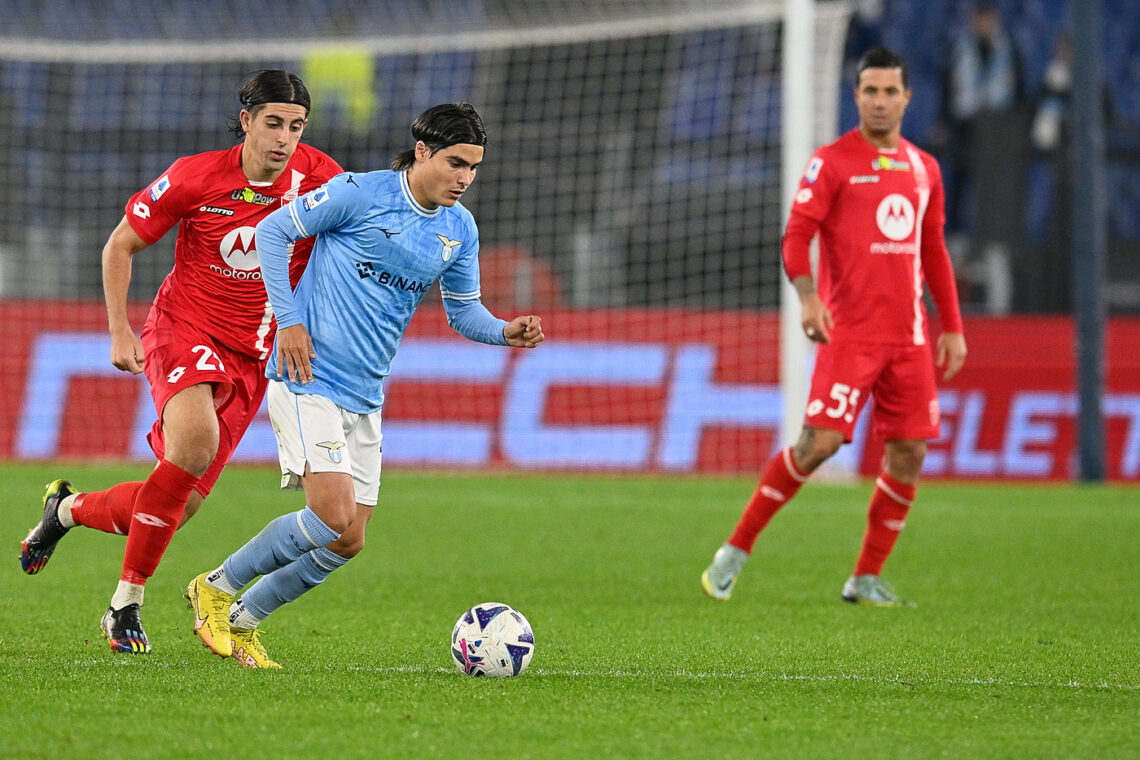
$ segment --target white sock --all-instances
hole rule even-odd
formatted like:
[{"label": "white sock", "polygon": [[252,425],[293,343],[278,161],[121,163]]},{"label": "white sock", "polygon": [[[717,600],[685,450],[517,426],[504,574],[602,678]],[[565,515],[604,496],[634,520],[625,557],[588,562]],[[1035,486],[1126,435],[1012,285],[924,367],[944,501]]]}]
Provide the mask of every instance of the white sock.
[{"label": "white sock", "polygon": [[64,528],[69,529],[77,525],[71,514],[71,509],[76,497],[79,494],[72,494],[61,501],[57,511],[57,516]]},{"label": "white sock", "polygon": [[232,604],[230,610],[229,623],[231,628],[246,629],[246,630],[256,628],[262,619],[253,615],[240,599]]},{"label": "white sock", "polygon": [[205,579],[206,583],[212,587],[232,595],[236,595],[241,589],[233,585],[230,581],[224,569],[224,564],[208,574]]},{"label": "white sock", "polygon": [[133,604],[142,605],[144,596],[144,586],[130,583],[120,580],[116,590],[111,600],[110,607],[116,610],[120,610],[124,607]]}]

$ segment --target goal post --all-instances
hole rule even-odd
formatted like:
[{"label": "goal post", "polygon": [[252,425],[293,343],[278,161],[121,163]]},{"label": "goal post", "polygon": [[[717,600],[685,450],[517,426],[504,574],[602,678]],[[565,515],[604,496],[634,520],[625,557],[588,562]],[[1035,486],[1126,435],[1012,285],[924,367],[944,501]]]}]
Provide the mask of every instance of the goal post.
[{"label": "goal post", "polygon": [[[839,134],[839,83],[848,18],[843,4],[825,3],[823,12],[817,14],[817,0],[784,0],[784,34],[782,78],[785,93],[782,132],[782,158],[781,191],[783,218],[787,219],[799,181],[810,155],[818,146],[833,141]],[[810,367],[815,351],[802,334],[798,295],[789,281],[783,277],[780,292],[780,380],[783,402],[780,438],[789,444],[797,438],[802,427],[810,381]],[[856,451],[844,448],[821,467],[820,478],[849,478],[857,472]],[[813,266],[817,259],[818,243],[812,242]]]},{"label": "goal post", "polygon": [[[486,160],[464,201],[479,222],[484,303],[500,316],[531,312],[548,315],[548,343],[536,352],[472,352],[445,344],[464,363],[443,376],[429,366],[439,343],[456,337],[441,326],[437,294],[416,319],[396,361],[385,415],[386,463],[525,466],[526,451],[554,451],[532,466],[677,471],[751,472],[799,430],[809,356],[780,264],[780,239],[794,185],[813,147],[836,137],[844,36],[851,9],[841,0],[644,0],[520,1],[500,4],[521,12],[487,16],[452,33],[411,27],[372,36],[316,35],[308,38],[177,41],[136,29],[132,41],[6,39],[0,50],[0,105],[10,117],[0,122],[0,178],[16,192],[0,208],[0,306],[22,356],[0,375],[10,400],[0,417],[10,458],[146,458],[147,394],[107,367],[99,253],[130,195],[153,180],[178,156],[232,146],[226,118],[237,114],[239,84],[258,68],[288,68],[301,74],[313,92],[313,110],[305,139],[355,172],[380,169],[409,144],[411,119],[436,102],[468,100],[480,110],[490,135]],[[173,263],[173,232],[133,258],[134,329]],[[272,433],[265,424],[252,430],[245,457],[273,461]],[[36,363],[61,346],[69,353],[61,380]],[[441,450],[432,432],[447,431],[463,450]],[[521,375],[544,384],[515,408],[513,393],[533,393]]]},{"label": "goal post", "polygon": [[[787,220],[793,200],[793,194],[808,158],[815,147],[812,143],[815,135],[813,84],[816,64],[814,35],[815,13],[815,0],[785,0],[785,12],[782,81],[785,94],[782,128],[781,217]],[[786,278],[782,278],[780,292],[780,380],[784,406],[781,421],[781,439],[789,443],[794,440],[801,427],[807,394],[807,345],[799,328],[799,302],[794,288]],[[790,97],[797,92],[807,93],[802,97]]]}]

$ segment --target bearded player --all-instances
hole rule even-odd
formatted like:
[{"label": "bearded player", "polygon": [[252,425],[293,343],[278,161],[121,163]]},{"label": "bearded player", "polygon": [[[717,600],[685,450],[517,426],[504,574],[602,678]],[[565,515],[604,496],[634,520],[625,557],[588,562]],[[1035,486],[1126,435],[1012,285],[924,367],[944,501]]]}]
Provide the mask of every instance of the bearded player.
[{"label": "bearded player", "polygon": [[[43,517],[22,543],[21,562],[24,572],[34,574],[43,569],[63,535],[76,524],[127,536],[121,577],[100,626],[115,652],[148,653],[151,647],[140,620],[146,581],[155,571],[176,529],[194,514],[208,494],[261,405],[266,387],[264,368],[274,341],[275,322],[262,282],[254,242],[254,228],[265,216],[342,172],[340,166],[327,155],[299,142],[307,123],[311,97],[300,78],[284,70],[263,70],[248,80],[239,93],[242,108],[233,129],[242,140],[232,148],[180,158],[156,180],[127,200],[125,215],[104,246],[102,261],[113,366],[133,374],[146,373],[158,416],[147,438],[160,462],[144,482],[121,483],[105,491],[78,493],[67,480],[56,480],[46,488]],[[135,335],[126,314],[132,257],[157,241],[177,223],[174,267],[157,294],[140,336]],[[295,283],[311,251],[311,241],[300,241],[293,253],[290,268]]]},{"label": "bearded player", "polygon": [[[876,481],[861,551],[840,596],[847,602],[893,607],[910,605],[880,579],[881,568],[893,548],[913,502],[928,439],[939,435],[939,414],[934,366],[944,367],[943,379],[951,379],[963,365],[967,354],[952,267],[944,241],[944,194],[938,163],[900,135],[901,122],[910,97],[905,60],[895,53],[878,47],[866,53],[858,63],[855,96],[860,125],[813,155],[801,180],[783,240],[783,266],[801,301],[801,323],[807,338],[819,344],[802,433],[795,445],[781,451],[766,464],[759,484],[728,541],[717,552],[700,580],[707,595],[727,601],[757,538],[772,517],[843,443],[850,442],[857,418],[872,394],[872,433],[885,441],[885,466]],[[944,327],[932,354],[922,296],[926,281]],[[819,234],[818,284],[809,261],[809,244]]]}]

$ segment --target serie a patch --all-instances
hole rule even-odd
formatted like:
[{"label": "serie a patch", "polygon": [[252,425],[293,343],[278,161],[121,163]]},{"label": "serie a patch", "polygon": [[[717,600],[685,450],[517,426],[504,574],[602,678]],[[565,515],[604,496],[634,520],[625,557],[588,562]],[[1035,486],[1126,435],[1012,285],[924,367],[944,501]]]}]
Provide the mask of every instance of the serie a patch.
[{"label": "serie a patch", "polygon": [[307,211],[311,211],[329,198],[329,194],[326,187],[322,187],[305,196],[301,201]]}]

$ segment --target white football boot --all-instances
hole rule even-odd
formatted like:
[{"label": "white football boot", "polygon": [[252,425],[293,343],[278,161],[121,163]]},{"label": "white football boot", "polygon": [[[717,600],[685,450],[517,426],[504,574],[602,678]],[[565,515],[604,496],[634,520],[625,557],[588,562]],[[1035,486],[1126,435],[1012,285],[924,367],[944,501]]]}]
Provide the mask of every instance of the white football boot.
[{"label": "white football boot", "polygon": [[731,596],[736,579],[748,558],[750,554],[727,543],[718,549],[709,567],[702,573],[701,580],[702,586],[706,594],[715,600],[728,600]]}]

